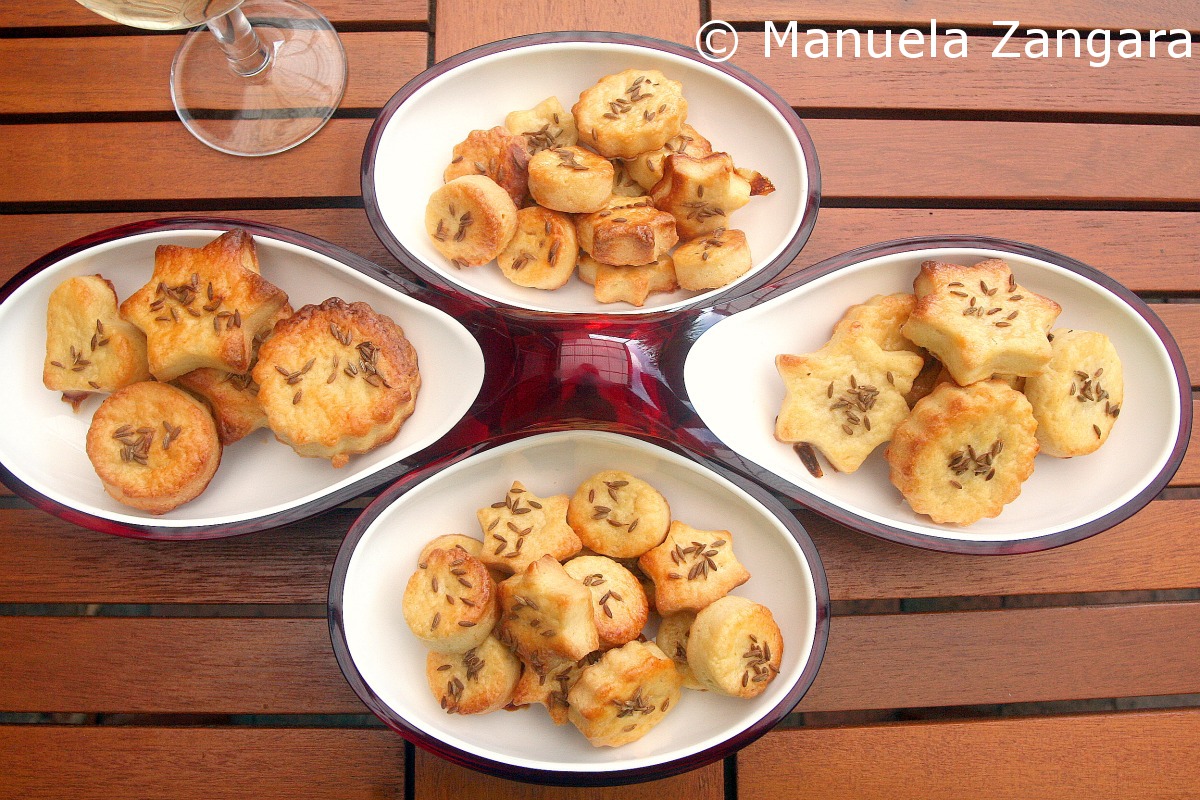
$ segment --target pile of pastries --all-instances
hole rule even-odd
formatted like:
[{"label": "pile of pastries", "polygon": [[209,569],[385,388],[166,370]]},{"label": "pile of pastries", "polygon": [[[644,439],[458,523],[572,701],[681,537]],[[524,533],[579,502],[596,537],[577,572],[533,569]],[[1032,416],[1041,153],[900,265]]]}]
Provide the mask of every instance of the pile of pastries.
[{"label": "pile of pastries", "polygon": [[[768,608],[731,592],[751,577],[734,552],[734,536],[727,530],[701,530],[675,519],[667,499],[649,483],[622,470],[604,470],[585,479],[572,496],[539,497],[516,480],[500,500],[478,509],[479,535],[441,534],[424,547],[403,594],[402,610],[409,629],[428,648],[426,674],[431,692],[447,714],[471,714],[542,704],[556,724],[572,723],[595,746],[620,746],[643,737],[679,704],[683,687],[745,698],[758,697],[778,672],[783,654],[782,634]],[[644,634],[658,627],[653,642]]]},{"label": "pile of pastries", "polygon": [[1019,284],[1005,260],[989,259],[970,266],[931,261],[922,264],[912,292],[875,297],[850,308],[835,326],[830,340],[815,353],[775,357],[787,393],[774,425],[777,440],[793,444],[811,473],[821,476],[817,452],[838,472],[853,472],[883,443],[891,481],[913,510],[937,522],[964,525],[995,516],[1018,497],[1039,452],[1063,459],[1094,453],[1108,438],[1124,401],[1122,364],[1112,343],[1103,333],[1053,327],[1062,307]]},{"label": "pile of pastries", "polygon": [[72,277],[57,286],[49,298],[43,383],[77,408],[91,394],[107,395],[93,414],[86,440],[86,452],[107,493],[124,504],[154,514],[163,514],[199,496],[207,488],[221,461],[224,448],[265,426],[300,455],[328,459],[335,467],[394,438],[413,411],[420,384],[416,352],[398,324],[361,301],[349,303],[337,297],[293,311],[286,293],[261,275],[252,235],[236,228],[199,248],[159,245],[147,283],[121,302],[112,283],[100,275]]},{"label": "pile of pastries", "polygon": [[745,233],[731,226],[730,216],[753,196],[770,194],[775,188],[761,173],[736,167],[729,153],[713,151],[713,144],[686,122],[688,107],[682,84],[653,69],[630,69],[604,77],[582,92],[569,113],[557,97],[549,97],[530,109],[509,112],[502,126],[473,131],[454,148],[441,185],[429,196],[424,223],[434,247],[457,268],[478,268],[495,261],[504,276],[518,286],[549,290],[564,286],[574,275],[593,286],[597,302],[643,305],[650,293],[722,288],[749,270],[753,263]]}]

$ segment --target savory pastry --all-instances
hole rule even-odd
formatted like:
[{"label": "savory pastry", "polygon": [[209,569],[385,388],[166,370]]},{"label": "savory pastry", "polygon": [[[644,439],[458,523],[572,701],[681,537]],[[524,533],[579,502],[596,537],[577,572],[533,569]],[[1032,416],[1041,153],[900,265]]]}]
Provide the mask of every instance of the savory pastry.
[{"label": "savory pastry", "polygon": [[642,197],[612,197],[606,209],[577,218],[577,234],[580,248],[601,263],[620,266],[649,264],[667,254],[678,241],[674,219],[670,214],[656,209],[648,198]]},{"label": "savory pastry", "polygon": [[576,124],[579,141],[607,157],[632,158],[640,154],[658,149],[680,133],[687,114],[687,102],[682,95],[682,84],[668,78],[656,70],[629,69],[600,79],[595,85],[582,92],[572,111]]},{"label": "savory pastry", "polygon": [[549,209],[573,213],[591,213],[605,208],[612,193],[614,178],[614,167],[607,159],[579,146],[562,146],[544,150],[533,156],[529,163],[529,191],[535,202]]},{"label": "savory pastry", "polygon": [[564,495],[543,498],[533,494],[519,481],[514,481],[503,499],[477,511],[477,518],[483,531],[484,543],[481,558],[488,565],[510,573],[522,573],[530,564],[547,555],[559,562],[578,553],[582,545],[579,538],[567,523],[566,516],[568,498]]},{"label": "savory pastry", "polygon": [[408,581],[402,599],[402,612],[410,629],[429,649],[442,653],[462,653],[481,644],[493,629],[498,617],[497,591],[485,565],[462,548],[455,546],[447,549],[437,548],[429,552]]},{"label": "savory pastry", "polygon": [[864,302],[850,306],[833,328],[833,338],[858,331],[874,340],[883,349],[888,351],[903,350],[921,354],[921,349],[900,332],[916,305],[916,296],[911,293],[895,293],[887,295],[876,295]]},{"label": "savory pastry", "polygon": [[526,137],[512,133],[503,127],[498,126],[490,129],[472,131],[465,140],[454,147],[452,160],[443,173],[443,180],[448,183],[459,177],[467,175],[482,175],[492,180],[506,192],[517,207],[523,203],[527,194],[529,151]]},{"label": "savory pastry", "polygon": [[697,613],[687,640],[687,660],[697,681],[706,688],[723,694],[745,698],[759,696],[779,672],[784,644],[781,632],[769,609],[746,598],[731,595],[721,598]]},{"label": "savory pastry", "polygon": [[581,483],[568,504],[566,520],[586,547],[598,554],[619,558],[636,558],[663,541],[671,521],[671,510],[665,497],[646,481],[620,470],[604,470],[594,474]]},{"label": "savory pastry", "polygon": [[478,646],[459,653],[428,652],[426,662],[426,675],[429,686],[440,707],[450,714],[481,714],[501,709],[509,704],[522,671],[522,665],[519,659],[493,636],[489,636]]},{"label": "savory pastry", "polygon": [[639,567],[654,581],[656,609],[664,616],[685,610],[699,610],[750,579],[750,574],[734,554],[732,533],[724,530],[701,530],[676,520],[671,523],[666,539],[639,558]]},{"label": "savory pastry", "polygon": [[274,436],[303,456],[329,459],[335,468],[347,464],[351,455],[365,453],[392,440],[414,410],[420,383],[417,353],[399,325],[364,302],[348,303],[334,296],[317,305],[307,305],[276,325],[272,336],[262,344],[252,375],[259,388],[258,396]]},{"label": "savory pastry", "polygon": [[614,170],[613,184],[611,192],[613,196],[632,197],[644,195],[647,190],[629,174],[628,163],[624,159],[615,158],[610,160]]},{"label": "savory pastry", "polygon": [[567,573],[588,588],[591,594],[593,615],[601,648],[606,649],[624,644],[637,638],[645,627],[649,614],[648,602],[638,579],[625,567],[607,556],[587,555],[571,559],[563,565]]},{"label": "savory pastry", "polygon": [[1066,329],[1051,332],[1052,358],[1044,371],[1026,379],[1024,390],[1038,424],[1036,433],[1041,453],[1064,458],[1085,455],[1095,451],[1107,440],[1123,403],[1123,367],[1112,342],[1103,333]]},{"label": "savory pastry", "polygon": [[121,388],[107,397],[95,411],[86,438],[86,452],[107,493],[121,503],[152,514],[164,514],[199,496],[209,484],[221,461],[222,449],[212,417],[204,403],[170,384],[146,381]]},{"label": "savory pastry", "polygon": [[615,266],[601,263],[588,254],[580,252],[577,262],[577,273],[582,281],[594,287],[594,297],[598,302],[607,303],[625,302],[641,308],[651,294],[675,291],[679,288],[671,255],[665,254],[649,264],[630,266]]},{"label": "savory pastry", "polygon": [[686,241],[677,247],[673,255],[675,271],[680,287],[692,291],[701,291],[726,286],[750,270],[753,262],[749,246],[744,231],[719,227],[711,232]]},{"label": "savory pastry", "polygon": [[233,229],[199,249],[165,244],[156,247],[154,270],[150,281],[120,304],[121,314],[146,333],[150,371],[159,381],[169,381],[191,370],[208,367],[242,375],[251,368],[255,336],[288,300],[286,293],[260,276],[252,235],[241,229]]},{"label": "savory pastry", "polygon": [[577,661],[553,656],[548,660],[537,658],[524,662],[524,669],[514,691],[511,702],[514,707],[521,707],[536,703],[545,706],[553,722],[558,726],[568,723],[568,692],[577,681],[583,670],[597,660],[602,653],[596,651]]},{"label": "savory pastry", "polygon": [[964,385],[988,379],[997,372],[1029,377],[1040,372],[1052,357],[1047,334],[1061,310],[1059,304],[1019,285],[1006,262],[999,259],[988,259],[970,267],[934,261],[924,262],[914,284],[917,303],[901,332],[910,340],[933,353],[946,367],[957,383]]},{"label": "savory pastry", "polygon": [[846,472],[856,471],[876,447],[889,439],[894,429],[910,412],[904,397],[922,368],[923,358],[909,351],[884,351],[873,339],[860,334],[838,336],[814,353],[799,356],[783,354],[776,357],[776,365],[785,385],[785,396],[776,421],[775,435],[778,441],[795,444],[805,442],[821,453],[837,471]]},{"label": "savory pastry", "polygon": [[510,112],[505,119],[505,127],[512,133],[525,136],[528,152],[532,155],[549,148],[575,145],[578,140],[573,116],[564,108],[557,97],[552,96],[542,101],[531,109]]},{"label": "savory pastry", "polygon": [[501,253],[516,231],[517,219],[517,207],[507,192],[492,179],[484,175],[465,175],[447,182],[432,193],[426,207],[424,228],[432,239],[434,248],[458,267],[480,266],[489,263]]},{"label": "savory pastry", "polygon": [[417,566],[422,569],[426,568],[430,554],[437,549],[450,549],[454,547],[459,547],[476,559],[480,558],[483,543],[478,539],[462,534],[445,534],[436,537],[428,542],[418,556]]},{"label": "savory pastry", "polygon": [[582,583],[569,575],[561,564],[551,556],[546,555],[530,563],[525,570],[499,584],[500,618],[497,628],[499,638],[527,662],[538,660],[549,663],[557,659],[579,660],[599,647],[599,639],[592,610],[591,592]]},{"label": "savory pastry", "polygon": [[687,649],[692,626],[696,617],[696,611],[681,611],[663,617],[659,622],[655,642],[662,652],[673,660],[677,671],[680,675],[683,687],[703,691],[708,688],[697,680],[688,662]]},{"label": "savory pastry", "polygon": [[650,192],[654,205],[674,216],[679,236],[686,240],[730,225],[729,218],[732,213],[747,204],[752,196],[769,194],[775,189],[769,180],[759,174],[736,170],[730,154],[718,152],[699,157],[675,153],[665,158],[662,178]]},{"label": "savory pastry", "polygon": [[713,153],[711,143],[685,121],[679,134],[666,142],[660,149],[640,154],[624,162],[631,178],[639,184],[644,192],[650,192],[663,176],[663,166],[666,158],[677,153],[697,157],[702,157]]},{"label": "savory pastry", "polygon": [[578,250],[574,221],[569,215],[537,206],[531,206],[518,210],[515,233],[497,259],[501,271],[513,284],[526,287],[550,290],[561,287],[569,280],[575,269]]},{"label": "savory pastry", "polygon": [[69,277],[53,290],[48,300],[46,350],[43,368],[43,383],[49,390],[62,392],[64,400],[76,407],[92,392],[111,392],[124,386],[151,378],[147,362],[146,338],[141,329],[123,319],[118,310],[117,297],[112,283],[99,275]]},{"label": "savory pastry", "polygon": [[897,426],[885,455],[890,467],[890,478],[915,512],[929,516],[934,522],[967,525],[984,518],[997,516],[1005,506],[1019,496],[1023,483],[1032,473],[1039,448],[1036,433],[1037,423],[1026,397],[1000,381],[986,380],[963,387],[944,382],[914,406],[909,417]]},{"label": "savory pastry", "polygon": [[[222,444],[226,446],[233,444],[258,429],[267,427],[267,417],[258,400],[258,387],[249,372],[237,374],[206,367],[183,374],[173,382],[202,398],[210,405]],[[290,304],[285,304],[268,322],[255,338],[252,362],[256,361],[259,346],[273,331],[275,323],[293,314]]]},{"label": "savory pastry", "polygon": [[588,739],[593,745],[615,747],[638,740],[659,724],[667,713],[679,703],[681,689],[681,680],[672,661],[654,643],[633,641],[621,647],[606,651],[596,663],[586,668],[568,693],[568,718]]}]

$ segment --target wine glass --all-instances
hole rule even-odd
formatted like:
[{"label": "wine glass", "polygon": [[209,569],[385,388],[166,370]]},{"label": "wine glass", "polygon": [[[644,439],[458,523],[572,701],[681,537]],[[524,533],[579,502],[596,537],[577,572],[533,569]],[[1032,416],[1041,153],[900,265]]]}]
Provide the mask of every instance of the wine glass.
[{"label": "wine glass", "polygon": [[[171,71],[171,94],[177,113],[189,131],[208,146],[233,155],[258,156],[279,153],[301,143],[317,132],[336,110],[346,86],[347,74],[345,51],[331,23],[319,12],[296,0],[77,0],[85,7],[120,23],[155,31],[198,27],[187,34],[175,55]],[[197,26],[207,25],[208,33]]]}]

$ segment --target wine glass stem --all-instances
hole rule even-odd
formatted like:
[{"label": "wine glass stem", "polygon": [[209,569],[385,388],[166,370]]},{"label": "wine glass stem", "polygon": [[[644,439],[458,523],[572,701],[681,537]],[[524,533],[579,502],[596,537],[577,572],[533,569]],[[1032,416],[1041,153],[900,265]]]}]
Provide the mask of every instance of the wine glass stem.
[{"label": "wine glass stem", "polygon": [[244,77],[255,75],[267,67],[271,59],[269,50],[264,46],[240,8],[236,8],[226,14],[209,21],[207,25],[219,42],[233,70]]}]

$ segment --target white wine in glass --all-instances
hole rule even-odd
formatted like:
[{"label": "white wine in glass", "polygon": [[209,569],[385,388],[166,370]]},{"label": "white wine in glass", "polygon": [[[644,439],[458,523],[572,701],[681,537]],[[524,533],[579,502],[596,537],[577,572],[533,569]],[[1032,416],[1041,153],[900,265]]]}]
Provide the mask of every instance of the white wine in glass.
[{"label": "white wine in glass", "polygon": [[78,0],[82,5],[119,23],[150,30],[170,30],[208,26],[186,34],[171,67],[171,91],[174,105],[183,123],[199,140],[218,150],[235,155],[256,156],[280,153],[312,137],[334,113],[342,97],[347,79],[346,57],[340,41],[330,22],[319,12],[296,0]]}]

